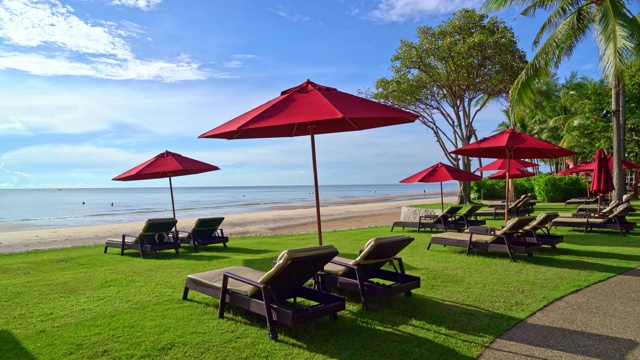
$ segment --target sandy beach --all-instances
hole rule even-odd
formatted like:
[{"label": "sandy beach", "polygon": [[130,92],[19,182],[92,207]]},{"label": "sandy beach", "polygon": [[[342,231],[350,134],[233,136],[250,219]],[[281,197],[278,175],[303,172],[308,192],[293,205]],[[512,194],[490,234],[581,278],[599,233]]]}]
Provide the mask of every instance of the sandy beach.
[{"label": "sandy beach", "polygon": [[[48,249],[87,245],[104,244],[105,240],[111,238],[119,238],[123,233],[135,235],[142,229],[144,221],[139,222],[89,226],[5,232],[0,232],[0,254],[44,249]],[[431,198],[406,200],[403,195],[395,197],[376,198],[372,204],[371,199],[323,204],[321,210],[322,230],[326,231],[379,226],[390,226],[394,221],[399,219],[402,207],[410,205],[440,203],[440,198]],[[226,216],[222,227],[226,236],[263,235],[312,232],[317,232],[315,207],[304,208],[292,207],[262,212],[225,215],[221,214],[212,214],[212,216]],[[178,228],[189,231],[196,219],[179,219]],[[444,202],[452,202],[456,197],[445,197]]]}]

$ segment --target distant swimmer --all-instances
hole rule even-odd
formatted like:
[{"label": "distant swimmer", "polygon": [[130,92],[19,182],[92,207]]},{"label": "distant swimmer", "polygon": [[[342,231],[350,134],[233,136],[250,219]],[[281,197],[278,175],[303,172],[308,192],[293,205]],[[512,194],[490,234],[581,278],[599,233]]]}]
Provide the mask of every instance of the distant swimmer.
[{"label": "distant swimmer", "polygon": [[83,200],[82,204],[85,205],[85,202]]},{"label": "distant swimmer", "polygon": [[112,201],[111,206],[114,206],[114,203]]}]

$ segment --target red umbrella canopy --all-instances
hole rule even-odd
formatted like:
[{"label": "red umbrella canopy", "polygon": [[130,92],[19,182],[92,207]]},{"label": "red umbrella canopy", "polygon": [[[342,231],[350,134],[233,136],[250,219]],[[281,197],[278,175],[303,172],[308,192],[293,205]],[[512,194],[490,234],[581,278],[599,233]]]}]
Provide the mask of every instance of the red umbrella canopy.
[{"label": "red umbrella canopy", "polygon": [[312,130],[314,134],[319,134],[360,130],[414,122],[420,116],[403,110],[337,90],[337,89],[317,84],[308,80],[298,86],[282,91],[280,96],[221,125],[199,136],[199,138],[218,138],[227,139],[288,137],[310,135],[311,131],[310,124],[316,126]]},{"label": "red umbrella canopy", "polygon": [[461,181],[477,181],[482,179],[482,177],[467,171],[459,169],[455,167],[440,162],[400,181],[400,183],[407,183],[422,182],[426,183],[435,182],[442,182],[454,180]]},{"label": "red umbrella canopy", "polygon": [[[535,173],[528,171],[524,169],[519,169],[515,168],[517,169],[510,169],[509,176],[510,179],[524,178],[529,177],[535,176]],[[491,179],[506,179],[506,176],[507,170],[502,170],[498,172],[489,176],[488,178]]]},{"label": "red umbrella canopy", "polygon": [[115,177],[111,180],[124,181],[142,180],[164,178],[169,178],[173,218],[176,218],[174,200],[172,186],[171,177],[181,176],[202,173],[212,171],[219,170],[219,167],[174,153],[169,151],[165,151],[149,160]]},{"label": "red umbrella canopy", "polygon": [[343,92],[308,80],[300,85],[283,91],[279,96],[199,136],[199,138],[211,138],[234,139],[286,137],[310,135],[318,234],[319,245],[322,245],[322,235],[314,135],[319,134],[353,131],[414,122],[419,116],[413,113]]},{"label": "red umbrella canopy", "polygon": [[536,159],[557,158],[577,154],[572,151],[542,140],[517,131],[513,129],[509,129],[449,152],[449,153],[471,157],[505,159]]},{"label": "red umbrella canopy", "polygon": [[212,171],[219,170],[219,167],[174,153],[169,151],[165,151],[149,160],[113,178],[113,180],[122,181],[141,180],[163,178],[181,176],[202,173]]},{"label": "red umbrella canopy", "polygon": [[415,174],[400,181],[400,183],[410,183],[421,182],[425,183],[440,182],[441,198],[441,208],[444,212],[442,182],[454,180],[461,181],[478,181],[482,179],[482,177],[467,171],[439,162],[438,163]]},{"label": "red umbrella canopy", "polygon": [[596,194],[604,194],[614,190],[615,189],[610,169],[607,161],[607,157],[603,149],[598,149],[595,155],[595,166],[593,174],[591,183],[590,192]]},{"label": "red umbrella canopy", "polygon": [[[597,162],[593,162],[580,164],[568,169],[558,172],[558,175],[568,175],[581,172],[590,171],[594,171]],[[640,164],[639,164],[623,159],[622,164],[623,169],[640,169]],[[608,155],[605,162],[610,170],[613,168],[613,156]],[[598,151],[604,151],[601,147]]]},{"label": "red umbrella canopy", "polygon": [[531,162],[519,159],[511,159],[508,165],[506,159],[498,159],[484,166],[475,170],[477,171],[481,171],[502,170],[506,170],[509,164],[509,168],[518,169],[530,167],[535,167],[539,166],[538,164]]}]

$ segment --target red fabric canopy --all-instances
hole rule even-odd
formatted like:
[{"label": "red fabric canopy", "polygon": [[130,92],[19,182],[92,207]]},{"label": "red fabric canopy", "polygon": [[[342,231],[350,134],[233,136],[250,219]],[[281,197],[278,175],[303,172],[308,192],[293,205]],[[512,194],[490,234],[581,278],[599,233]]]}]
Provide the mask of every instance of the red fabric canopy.
[{"label": "red fabric canopy", "polygon": [[482,179],[482,177],[467,171],[439,162],[438,163],[400,181],[400,183],[410,183],[421,182],[425,183],[440,182],[441,198],[441,208],[444,212],[442,182],[454,180],[461,181],[477,181]]},{"label": "red fabric canopy", "polygon": [[219,167],[174,153],[169,151],[165,151],[149,160],[115,177],[111,180],[125,181],[153,179],[182,176],[207,172],[212,171],[219,170]]},{"label": "red fabric canopy", "polygon": [[315,149],[315,134],[320,134],[361,130],[414,122],[419,116],[410,112],[343,92],[307,80],[298,86],[282,91],[280,96],[265,103],[199,136],[201,138],[241,139],[258,138],[288,137],[310,135],[311,147],[319,244],[322,245],[322,235]]},{"label": "red fabric canopy", "polygon": [[438,163],[400,181],[400,183],[407,183],[422,182],[426,183],[435,182],[442,182],[454,180],[461,181],[477,181],[482,179],[482,177],[467,171],[439,162]]},{"label": "red fabric canopy", "polygon": [[590,188],[590,192],[596,194],[606,194],[615,189],[613,181],[611,172],[607,161],[607,157],[603,149],[599,148],[595,155],[595,165]]},{"label": "red fabric canopy", "polygon": [[310,135],[310,124],[314,125],[313,134],[320,134],[361,130],[399,124],[414,122],[419,116],[410,112],[347,93],[308,80],[298,86],[282,91],[280,96],[221,125],[199,136],[201,138],[212,138],[233,139],[287,137]]},{"label": "red fabric canopy", "polygon": [[557,158],[577,154],[572,151],[517,131],[513,129],[509,129],[499,133],[480,140],[449,152],[450,153],[464,156],[486,158],[509,159],[536,159]]},{"label": "red fabric canopy", "polygon": [[535,163],[519,159],[511,159],[507,165],[507,159],[498,159],[480,168],[475,170],[477,171],[506,170],[507,167],[517,169],[532,167],[538,167],[539,165]]},{"label": "red fabric canopy", "polygon": [[211,171],[220,170],[219,167],[174,153],[169,151],[165,151],[149,160],[121,174],[112,179],[118,181],[125,181],[142,180],[164,178],[169,178],[170,191],[173,217],[176,218],[174,200],[172,186],[171,177],[181,176],[202,173]]},{"label": "red fabric canopy", "polygon": [[[557,173],[557,175],[568,175],[577,173],[581,172],[585,172],[594,171],[596,165],[595,160],[594,162],[584,163],[580,164],[568,169],[563,170]],[[622,162],[622,169],[640,169],[640,164],[639,164],[623,159]],[[610,170],[613,169],[613,156],[608,155],[605,162]],[[597,151],[602,150],[601,148]]]},{"label": "red fabric canopy", "polygon": [[[522,169],[510,169],[509,176],[510,179],[524,178],[529,177],[535,176],[535,173]],[[491,179],[506,179],[506,176],[507,170],[502,170],[498,172],[489,176],[488,178]]]}]

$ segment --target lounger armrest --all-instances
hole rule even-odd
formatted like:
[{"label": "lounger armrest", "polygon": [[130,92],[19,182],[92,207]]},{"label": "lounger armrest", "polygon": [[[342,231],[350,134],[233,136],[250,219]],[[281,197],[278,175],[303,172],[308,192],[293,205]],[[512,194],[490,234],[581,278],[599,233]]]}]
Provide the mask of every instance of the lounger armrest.
[{"label": "lounger armrest", "polygon": [[354,270],[358,267],[353,265],[352,265],[348,263],[342,262],[338,260],[333,259],[329,262],[340,266],[342,266],[347,267]]},{"label": "lounger armrest", "polygon": [[127,234],[122,234],[123,241],[126,237],[130,237],[135,238],[138,236]]},{"label": "lounger armrest", "polygon": [[223,278],[228,277],[238,281],[243,282],[247,284],[261,288],[265,287],[265,284],[262,284],[250,279],[243,277],[239,275],[228,272],[224,272],[223,274]]},{"label": "lounger armrest", "polygon": [[191,234],[191,231],[185,230],[177,230],[176,233],[177,236],[180,237],[180,233],[184,233],[188,236],[192,235]]},{"label": "lounger armrest", "polygon": [[433,214],[426,214],[424,215],[420,215],[420,218],[423,219],[427,219],[432,220],[437,218],[441,215]]}]

